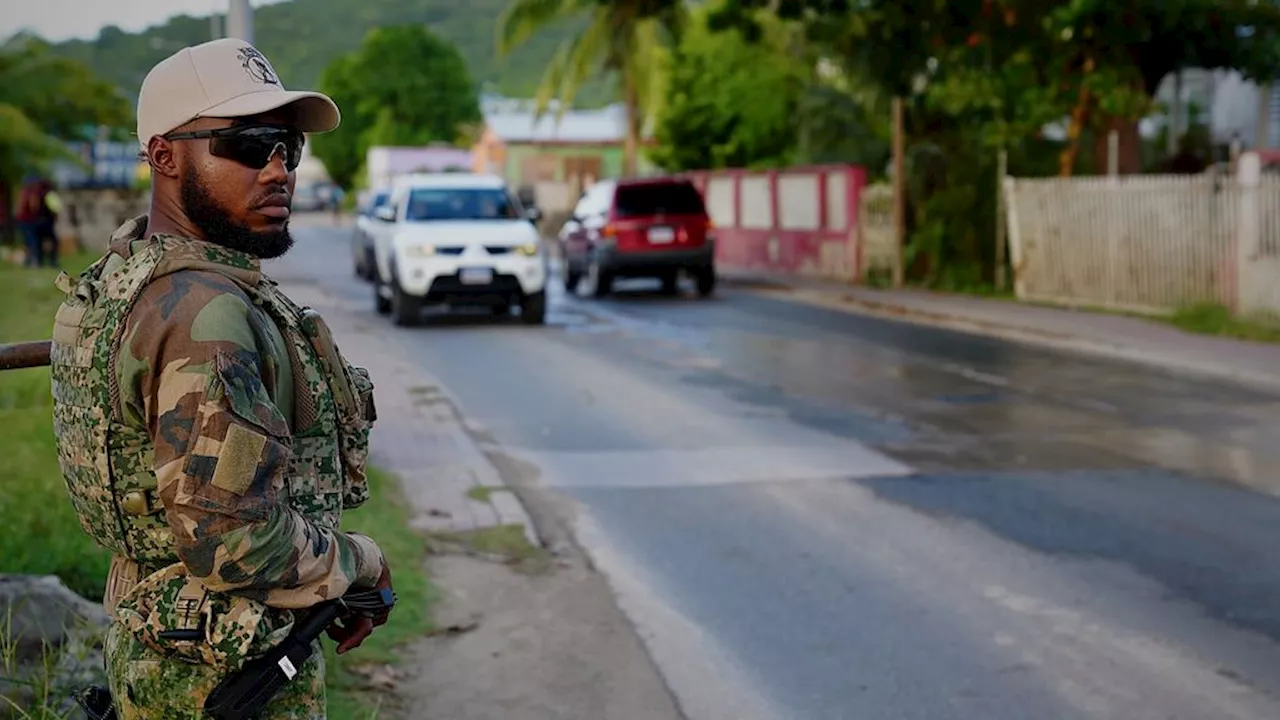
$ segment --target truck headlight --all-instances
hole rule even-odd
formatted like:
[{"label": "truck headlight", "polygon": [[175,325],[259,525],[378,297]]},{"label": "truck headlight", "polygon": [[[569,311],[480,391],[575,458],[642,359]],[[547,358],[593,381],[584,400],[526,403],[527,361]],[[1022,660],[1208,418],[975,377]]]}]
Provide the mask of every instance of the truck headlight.
[{"label": "truck headlight", "polygon": [[404,247],[404,254],[409,257],[427,257],[434,256],[436,251],[434,246],[430,244],[419,244]]},{"label": "truck headlight", "polygon": [[540,247],[538,243],[525,243],[527,244],[520,245],[516,247],[516,252],[523,256],[534,256],[538,254]]}]

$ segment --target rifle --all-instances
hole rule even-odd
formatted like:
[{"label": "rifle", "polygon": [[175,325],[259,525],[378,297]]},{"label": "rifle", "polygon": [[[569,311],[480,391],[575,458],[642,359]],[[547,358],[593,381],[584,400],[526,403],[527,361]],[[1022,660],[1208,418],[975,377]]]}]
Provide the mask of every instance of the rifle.
[{"label": "rifle", "polygon": [[[314,643],[333,621],[343,616],[381,617],[389,613],[396,601],[395,593],[388,589],[353,592],[336,599],[316,605],[306,617],[298,623],[281,643],[264,654],[247,662],[239,669],[222,680],[207,697],[204,706],[205,715],[216,720],[251,720],[267,705],[277,692],[296,676],[300,668],[312,654]],[[118,720],[109,691],[98,685],[81,691],[73,696],[90,720]]]},{"label": "rifle", "polygon": [[108,688],[94,685],[80,690],[72,694],[72,698],[84,711],[88,720],[119,720],[113,705],[113,699]]},{"label": "rifle", "polygon": [[254,717],[284,685],[297,675],[301,666],[313,654],[313,644],[331,623],[340,616],[352,614],[374,617],[384,616],[395,604],[395,595],[390,589],[382,589],[348,594],[335,600],[320,604],[301,623],[295,627],[282,643],[263,655],[250,661],[219,683],[205,700],[205,713],[216,720],[248,720]]}]

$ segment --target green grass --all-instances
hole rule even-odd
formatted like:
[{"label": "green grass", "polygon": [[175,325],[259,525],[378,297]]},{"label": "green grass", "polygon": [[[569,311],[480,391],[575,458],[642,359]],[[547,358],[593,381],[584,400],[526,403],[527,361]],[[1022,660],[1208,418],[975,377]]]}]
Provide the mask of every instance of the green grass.
[{"label": "green grass", "polygon": [[1205,303],[1190,306],[1177,310],[1168,320],[1174,326],[1189,332],[1247,340],[1273,343],[1280,342],[1280,327],[1272,319],[1260,317],[1256,319],[1244,318],[1233,316],[1229,309],[1222,305]]},{"label": "green grass", "polygon": [[[4,472],[0,476],[0,528],[0,573],[57,574],[73,590],[91,599],[102,597],[109,557],[81,531],[68,499],[57,461],[52,428],[49,374],[45,367],[0,372],[0,457],[4,457]],[[48,339],[50,335],[54,314],[63,294],[52,285],[57,271],[26,269],[0,261],[0,343]],[[96,258],[88,255],[65,257],[62,264],[71,272],[79,272]]]},{"label": "green grass", "polygon": [[378,717],[378,692],[367,689],[356,668],[364,664],[394,664],[398,659],[398,649],[405,643],[427,635],[434,629],[430,611],[438,596],[425,571],[427,545],[423,537],[410,527],[411,509],[394,475],[372,468],[369,474],[371,498],[362,508],[344,514],[344,530],[368,534],[379,544],[387,558],[398,602],[389,620],[358,648],[340,657],[334,651],[334,644],[325,640],[328,667],[329,717],[335,720],[371,720]]},{"label": "green grass", "polygon": [[489,502],[493,493],[498,492],[509,491],[506,487],[483,486],[474,486],[467,491],[466,496],[471,499],[481,502]]},{"label": "green grass", "polygon": [[[1087,305],[1075,306],[1074,311],[1128,317],[1155,323],[1164,323],[1190,333],[1259,342],[1280,343],[1280,319],[1264,315],[1245,317],[1233,315],[1229,308],[1219,303],[1198,303],[1182,307],[1169,314],[1145,313]],[[1062,309],[1061,305],[1046,302],[1023,301],[1024,304],[1054,309]]]},{"label": "green grass", "polygon": [[466,552],[502,559],[511,569],[530,574],[540,573],[547,569],[551,561],[551,555],[544,549],[530,543],[521,524],[507,524],[474,530],[457,532],[435,532],[430,534],[431,541],[441,550],[460,549]]}]

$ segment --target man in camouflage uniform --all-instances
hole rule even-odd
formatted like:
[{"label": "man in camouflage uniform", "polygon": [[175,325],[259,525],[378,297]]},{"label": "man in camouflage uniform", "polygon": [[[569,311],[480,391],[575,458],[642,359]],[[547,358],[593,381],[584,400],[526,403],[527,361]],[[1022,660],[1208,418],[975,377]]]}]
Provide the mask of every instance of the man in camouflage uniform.
[{"label": "man in camouflage uniform", "polygon": [[[305,132],[328,132],[340,122],[337,106],[323,94],[285,91],[266,58],[243,40],[223,39],[182,50],[157,65],[143,82],[138,107],[138,135],[152,173],[151,212],[126,223],[114,234],[107,254],[78,278],[58,277],[67,297],[56,315],[52,353],[54,416],[62,473],[84,531],[114,553],[104,603],[113,618],[105,643],[110,688],[120,720],[198,718],[209,690],[246,660],[278,644],[309,607],[356,589],[391,587],[390,574],[378,545],[368,537],[338,530],[342,513],[367,499],[364,469],[374,412],[369,374],[345,361],[320,317],[295,305],[260,270],[261,259],[280,256],[290,248],[289,206]],[[312,719],[325,717],[324,661],[317,651],[262,715],[268,718]],[[341,654],[357,646],[387,618],[346,620],[329,628]]]}]

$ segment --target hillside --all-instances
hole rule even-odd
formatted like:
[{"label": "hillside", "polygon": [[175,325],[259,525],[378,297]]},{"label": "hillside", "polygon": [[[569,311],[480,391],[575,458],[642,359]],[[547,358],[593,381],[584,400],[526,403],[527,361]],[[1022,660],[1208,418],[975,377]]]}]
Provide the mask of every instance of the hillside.
[{"label": "hillside", "polygon": [[[573,27],[567,23],[534,37],[505,61],[495,59],[495,23],[510,0],[301,0],[292,0],[255,9],[255,44],[271,59],[287,88],[314,89],[324,67],[337,55],[354,50],[371,27],[395,24],[422,23],[456,44],[467,62],[478,88],[521,97],[532,96],[549,58]],[[144,76],[154,64],[181,47],[210,39],[211,20],[207,17],[180,16],[134,35],[113,27],[104,28],[96,40],[70,40],[53,46],[57,52],[86,62],[134,96]],[[580,94],[579,104],[592,105],[608,102],[605,82],[595,81]]]}]

